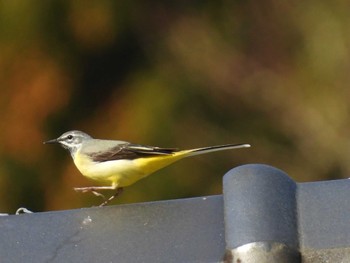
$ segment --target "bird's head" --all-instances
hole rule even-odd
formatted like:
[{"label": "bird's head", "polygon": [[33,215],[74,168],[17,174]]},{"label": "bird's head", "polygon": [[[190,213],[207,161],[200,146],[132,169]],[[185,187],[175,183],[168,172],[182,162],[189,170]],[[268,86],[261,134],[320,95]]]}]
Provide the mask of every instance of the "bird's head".
[{"label": "bird's head", "polygon": [[56,139],[50,140],[43,143],[46,144],[50,144],[57,143],[59,144],[66,149],[68,149],[73,157],[76,152],[76,151],[80,149],[84,141],[88,140],[93,138],[91,136],[81,131],[73,130],[74,131],[70,131],[66,132]]}]

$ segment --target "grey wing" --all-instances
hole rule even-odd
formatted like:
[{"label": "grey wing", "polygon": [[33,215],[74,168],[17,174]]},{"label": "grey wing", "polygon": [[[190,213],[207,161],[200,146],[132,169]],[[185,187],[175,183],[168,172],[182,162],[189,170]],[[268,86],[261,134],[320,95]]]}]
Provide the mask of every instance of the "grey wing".
[{"label": "grey wing", "polygon": [[102,162],[114,160],[119,160],[124,159],[131,160],[139,158],[144,158],[151,157],[157,155],[168,155],[174,153],[178,149],[170,148],[161,148],[157,147],[147,146],[126,143],[124,144],[120,144],[116,146],[110,148],[103,151],[90,153],[88,154],[94,162]]},{"label": "grey wing", "polygon": [[151,155],[169,155],[179,150],[175,148],[163,148],[150,146],[146,146],[133,144],[126,145],[128,150],[139,154]]}]

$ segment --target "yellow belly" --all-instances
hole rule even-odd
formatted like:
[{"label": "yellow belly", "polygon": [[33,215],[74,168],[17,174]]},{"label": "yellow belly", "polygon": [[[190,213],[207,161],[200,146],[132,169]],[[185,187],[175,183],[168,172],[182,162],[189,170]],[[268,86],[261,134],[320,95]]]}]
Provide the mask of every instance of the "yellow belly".
[{"label": "yellow belly", "polygon": [[87,157],[82,157],[78,154],[74,157],[74,162],[79,171],[86,177],[102,183],[108,184],[119,187],[124,187],[132,184],[158,170],[184,157],[183,154],[166,155],[144,158],[140,158],[132,160],[115,160],[103,162],[93,162]]}]

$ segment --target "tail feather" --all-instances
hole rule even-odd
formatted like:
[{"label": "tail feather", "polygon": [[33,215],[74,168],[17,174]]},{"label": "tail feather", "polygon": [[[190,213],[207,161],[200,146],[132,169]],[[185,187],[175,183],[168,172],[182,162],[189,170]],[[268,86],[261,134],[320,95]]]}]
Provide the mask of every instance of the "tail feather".
[{"label": "tail feather", "polygon": [[186,156],[191,156],[208,153],[211,152],[226,150],[244,148],[248,148],[252,146],[249,144],[227,144],[225,145],[221,145],[206,147],[193,149],[184,151]]}]

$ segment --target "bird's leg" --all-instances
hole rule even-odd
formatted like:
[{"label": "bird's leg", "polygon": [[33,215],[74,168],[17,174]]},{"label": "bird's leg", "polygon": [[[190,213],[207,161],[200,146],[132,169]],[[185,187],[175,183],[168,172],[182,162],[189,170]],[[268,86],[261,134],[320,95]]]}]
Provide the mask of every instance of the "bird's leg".
[{"label": "bird's leg", "polygon": [[89,192],[97,191],[102,190],[113,190],[117,188],[118,187],[112,186],[93,186],[89,187],[78,187],[74,188],[75,191],[84,193]]},{"label": "bird's leg", "polygon": [[109,198],[99,205],[99,207],[105,206],[105,205],[118,196],[123,192],[123,188],[121,187],[117,188],[117,189],[116,193]]},{"label": "bird's leg", "polygon": [[[122,193],[123,189],[122,187],[112,186],[93,186],[89,187],[85,187],[75,188],[73,189],[77,192],[87,193],[85,192],[92,192],[94,195],[102,197],[105,201],[101,204],[99,205],[100,207],[104,206],[112,200]],[[116,193],[109,198],[107,200],[104,195],[97,191],[104,190],[114,190],[117,189]]]},{"label": "bird's leg", "polygon": [[106,199],[106,197],[101,193],[97,191],[102,190],[113,190],[117,188],[113,186],[93,186],[91,187],[87,187],[75,188],[73,189],[77,192],[87,193],[85,192],[90,192],[94,194],[96,196],[102,197],[105,201]]},{"label": "bird's leg", "polygon": [[105,194],[104,196],[102,193],[95,191],[91,191],[91,193],[92,193],[96,196],[100,197],[104,200],[106,200]]}]

